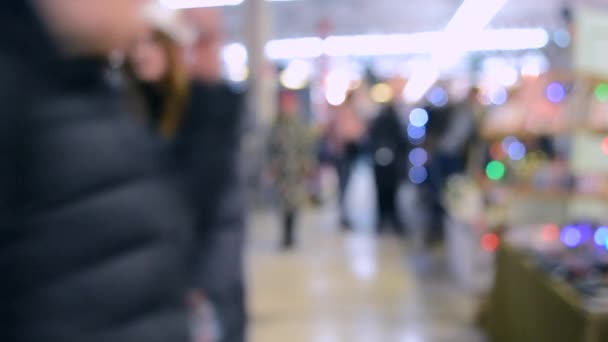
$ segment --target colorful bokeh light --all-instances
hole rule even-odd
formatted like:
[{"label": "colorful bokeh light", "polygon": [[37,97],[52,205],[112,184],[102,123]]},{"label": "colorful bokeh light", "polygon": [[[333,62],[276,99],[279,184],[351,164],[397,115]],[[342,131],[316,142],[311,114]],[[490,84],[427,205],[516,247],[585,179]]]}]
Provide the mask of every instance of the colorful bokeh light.
[{"label": "colorful bokeh light", "polygon": [[578,227],[572,226],[565,226],[561,233],[561,240],[563,244],[570,248],[574,248],[580,245],[582,241],[583,237],[581,231]]},{"label": "colorful bokeh light", "polygon": [[426,150],[422,148],[414,148],[409,154],[409,160],[412,165],[417,166],[423,166],[427,163],[428,159],[428,154]]},{"label": "colorful bokeh light", "polygon": [[499,181],[499,180],[503,179],[506,173],[506,169],[505,164],[499,161],[492,161],[487,165],[486,169],[486,173],[488,178],[495,181]]},{"label": "colorful bokeh light", "polygon": [[425,127],[429,120],[429,115],[427,111],[421,108],[415,108],[410,112],[409,119],[411,125],[417,127]]},{"label": "colorful bokeh light", "polygon": [[597,246],[604,247],[608,244],[608,227],[600,227],[595,231],[594,236],[594,241]]},{"label": "colorful bokeh light", "polygon": [[606,137],[602,142],[602,149],[604,153],[604,154],[608,155],[608,137]]},{"label": "colorful bokeh light", "polygon": [[508,148],[507,152],[510,158],[515,161],[519,161],[524,159],[526,155],[527,151],[525,146],[523,143],[519,142],[513,142]]},{"label": "colorful bokeh light", "polygon": [[498,248],[500,244],[500,239],[496,234],[492,233],[487,233],[489,234],[484,234],[481,239],[480,244],[483,250],[490,253],[495,252]]},{"label": "colorful bokeh light", "polygon": [[608,102],[608,84],[606,83],[602,83],[598,85],[597,85],[595,89],[595,96],[598,101],[603,102]]},{"label": "colorful bokeh light", "polygon": [[421,166],[415,166],[410,169],[409,173],[409,177],[410,181],[414,184],[421,184],[425,182],[427,180],[428,176],[428,172],[426,168]]},{"label": "colorful bokeh light", "polygon": [[543,240],[548,241],[555,241],[559,240],[560,236],[560,230],[559,226],[553,224],[549,224],[549,225],[544,226],[542,232],[542,236]]},{"label": "colorful bokeh light", "polygon": [[559,103],[563,101],[565,97],[566,93],[566,91],[564,85],[558,82],[554,82],[550,84],[549,84],[546,89],[546,93],[547,99],[553,103]]}]

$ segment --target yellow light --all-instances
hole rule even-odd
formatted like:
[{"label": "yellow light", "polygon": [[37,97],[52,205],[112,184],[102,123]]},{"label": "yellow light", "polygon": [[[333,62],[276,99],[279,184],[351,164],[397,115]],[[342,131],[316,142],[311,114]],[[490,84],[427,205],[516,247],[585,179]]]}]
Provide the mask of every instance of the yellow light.
[{"label": "yellow light", "polygon": [[379,103],[387,103],[391,101],[394,97],[394,93],[392,89],[388,84],[384,83],[378,83],[371,88],[371,97],[374,102]]}]

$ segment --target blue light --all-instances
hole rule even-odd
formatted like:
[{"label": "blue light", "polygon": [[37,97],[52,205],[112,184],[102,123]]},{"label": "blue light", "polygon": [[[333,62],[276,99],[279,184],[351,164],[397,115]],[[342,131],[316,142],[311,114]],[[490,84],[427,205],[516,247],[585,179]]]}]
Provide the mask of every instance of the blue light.
[{"label": "blue light", "polygon": [[510,144],[507,150],[507,152],[510,158],[515,161],[519,161],[525,158],[527,150],[524,144],[518,141]]},{"label": "blue light", "polygon": [[556,82],[549,84],[546,90],[546,93],[547,99],[553,103],[559,103],[563,101],[565,97],[566,93],[565,87],[560,83]]},{"label": "blue light", "polygon": [[422,166],[426,164],[428,160],[428,154],[426,150],[422,148],[415,148],[410,152],[409,156],[409,160],[412,165],[417,166]]},{"label": "blue light", "polygon": [[580,245],[582,241],[582,234],[580,230],[576,227],[571,226],[567,226],[562,230],[561,235],[561,240],[567,247],[574,248]]},{"label": "blue light", "polygon": [[594,237],[594,241],[598,246],[602,247],[606,247],[608,243],[608,227],[599,227],[595,232]]},{"label": "blue light", "polygon": [[448,104],[449,100],[447,92],[442,88],[440,87],[436,87],[431,90],[427,96],[427,100],[433,105],[437,107],[442,107]]},{"label": "blue light", "polygon": [[414,108],[410,113],[409,118],[410,124],[416,127],[423,127],[427,124],[429,120],[429,116],[427,111],[421,108]]},{"label": "blue light", "polygon": [[519,139],[513,136],[508,136],[504,138],[502,142],[502,147],[504,151],[504,152],[508,152],[509,149],[512,144],[519,142]]},{"label": "blue light", "polygon": [[410,169],[409,173],[409,177],[410,181],[414,184],[420,184],[424,183],[427,179],[428,177],[428,173],[426,168],[425,167],[415,166]]},{"label": "blue light", "polygon": [[418,127],[413,125],[409,125],[407,131],[408,129],[408,136],[412,139],[416,140],[424,138],[426,134],[426,129],[423,127]]},{"label": "blue light", "polygon": [[507,102],[508,98],[508,94],[506,89],[505,88],[501,88],[494,91],[490,94],[490,102],[494,105],[502,105]]},{"label": "blue light", "polygon": [[566,48],[570,46],[571,42],[571,37],[570,33],[566,30],[565,29],[561,29],[554,32],[553,37],[555,44],[561,48]]}]

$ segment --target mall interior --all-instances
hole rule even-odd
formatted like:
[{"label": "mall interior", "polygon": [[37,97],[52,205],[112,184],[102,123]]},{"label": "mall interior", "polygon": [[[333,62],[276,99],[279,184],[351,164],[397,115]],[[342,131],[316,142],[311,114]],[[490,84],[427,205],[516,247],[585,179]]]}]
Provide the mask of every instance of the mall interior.
[{"label": "mall interior", "polygon": [[10,1],[0,7],[0,99],[3,103],[0,148],[5,159],[0,166],[0,296],[0,341],[109,342],[608,342],[608,0],[166,0],[85,2],[81,0]]}]

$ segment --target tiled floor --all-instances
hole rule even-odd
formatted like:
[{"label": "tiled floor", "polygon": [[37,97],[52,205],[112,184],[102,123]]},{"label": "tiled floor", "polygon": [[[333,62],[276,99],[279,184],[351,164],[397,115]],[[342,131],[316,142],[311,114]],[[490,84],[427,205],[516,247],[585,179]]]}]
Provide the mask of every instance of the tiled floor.
[{"label": "tiled floor", "polygon": [[276,226],[270,215],[259,215],[253,230],[250,257],[250,294],[253,342],[358,342],[477,342],[482,340],[470,325],[475,308],[474,300],[452,285],[441,270],[414,272],[421,257],[404,257],[404,244],[391,237],[376,238],[366,233],[343,234],[327,226],[319,213],[310,213],[304,218],[300,230],[300,244],[296,252],[280,253],[275,247]]},{"label": "tiled floor", "polygon": [[[255,214],[252,222],[249,253],[251,336],[253,342],[477,342],[484,341],[471,325],[475,309],[475,301],[460,290],[448,279],[440,257],[413,255],[403,242],[390,236],[376,238],[368,228],[345,234],[335,227],[335,214],[330,210],[308,211],[300,220],[298,248],[294,252],[280,253],[276,247],[278,232],[277,220],[270,212]],[[369,208],[360,207],[358,214],[369,216]]]}]

